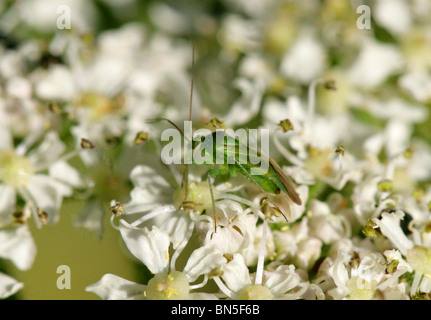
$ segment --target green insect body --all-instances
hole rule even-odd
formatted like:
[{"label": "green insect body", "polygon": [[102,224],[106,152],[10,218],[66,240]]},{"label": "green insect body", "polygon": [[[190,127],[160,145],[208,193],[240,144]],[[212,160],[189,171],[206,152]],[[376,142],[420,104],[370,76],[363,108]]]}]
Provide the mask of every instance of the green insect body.
[{"label": "green insect body", "polygon": [[[295,204],[301,205],[302,201],[296,191],[295,185],[282,171],[276,161],[270,158],[262,157],[261,152],[255,151],[253,156],[250,147],[242,145],[237,139],[228,135],[223,131],[218,130],[212,133],[212,137],[209,140],[213,142],[223,140],[224,144],[212,143],[211,163],[203,163],[206,164],[212,164],[216,163],[216,154],[223,154],[224,160],[222,164],[220,164],[218,169],[209,170],[208,175],[227,175],[236,176],[239,172],[251,182],[257,185],[264,193],[273,195],[282,192],[286,193]],[[268,161],[268,166],[263,169],[259,164],[253,164],[264,160]],[[199,151],[201,144],[197,144],[194,149]],[[241,157],[249,160],[245,163],[240,161]],[[201,152],[209,152],[202,147]]]}]

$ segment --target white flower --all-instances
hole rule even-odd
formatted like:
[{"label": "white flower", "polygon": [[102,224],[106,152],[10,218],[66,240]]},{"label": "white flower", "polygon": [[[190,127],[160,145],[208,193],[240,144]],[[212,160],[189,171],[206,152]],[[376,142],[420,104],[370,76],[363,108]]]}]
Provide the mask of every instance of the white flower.
[{"label": "white flower", "polygon": [[191,282],[196,280],[199,276],[207,274],[215,270],[219,267],[226,262],[226,260],[222,252],[213,244],[208,244],[210,245],[205,245],[193,251],[188,260],[183,272],[187,275]]},{"label": "white flower", "polygon": [[154,3],[149,6],[149,17],[154,25],[159,29],[172,34],[177,34],[179,35],[187,32],[190,22],[185,15],[168,5],[164,3]]},{"label": "white flower", "polygon": [[256,0],[239,0],[235,1],[231,0],[224,0],[223,2],[227,5],[237,10],[240,10],[252,17],[262,17],[267,14],[271,13],[274,9],[277,2],[276,0],[271,0],[263,2]]},{"label": "white flower", "polygon": [[228,113],[224,116],[225,122],[228,127],[232,127],[246,123],[256,116],[260,109],[260,106],[265,87],[265,85],[262,79],[256,79],[252,81],[244,78],[239,78],[234,82],[234,86],[238,87],[242,94],[240,98],[233,104]]},{"label": "white flower", "polygon": [[[123,218],[130,222],[133,226],[149,225],[154,224],[169,234],[175,249],[186,244],[196,223],[198,231],[204,243],[212,243],[211,238],[220,238],[225,245],[220,246],[227,252],[235,251],[252,241],[256,218],[247,214],[260,209],[258,205],[241,197],[227,193],[237,189],[228,183],[213,186],[214,199],[213,203],[208,181],[199,182],[196,177],[189,175],[188,196],[185,204],[185,186],[175,189],[152,167],[144,165],[138,165],[131,171],[130,178],[134,186],[130,194],[131,200],[123,205],[124,211]],[[242,210],[240,203],[253,207],[247,211]],[[214,218],[213,204],[217,210]],[[115,201],[111,204],[115,206]]]},{"label": "white flower", "polygon": [[[378,183],[384,179],[380,176],[376,175],[364,177],[364,180],[357,184],[354,188],[352,196],[353,205],[354,211],[357,216],[358,221],[364,226],[366,222],[369,218],[376,216],[378,211],[380,212],[383,208],[379,208],[380,202],[378,197],[380,194],[378,186]],[[385,206],[386,203],[381,206],[386,207]]]},{"label": "white flower", "polygon": [[144,263],[153,274],[166,272],[168,270],[169,256],[169,250],[170,240],[168,235],[154,226],[151,230],[133,227],[125,222],[124,220],[120,220],[119,230],[126,245],[130,252],[138,259]]},{"label": "white flower", "polygon": [[64,1],[57,0],[53,1],[49,0],[36,1],[32,0],[26,0],[17,5],[13,9],[18,11],[19,17],[18,21],[23,22],[30,28],[38,30],[45,33],[54,33],[57,29],[57,21],[61,13],[64,14],[65,10],[64,9],[60,12],[57,12],[57,8],[61,6],[67,6],[71,21],[73,21],[71,27],[75,30],[81,33],[89,32],[94,28],[96,12],[93,4],[83,0],[73,1],[68,0]]},{"label": "white flower", "polygon": [[[57,48],[65,57],[68,66],[60,65],[43,70],[35,70],[33,77],[36,95],[44,100],[66,102],[65,110],[71,118],[79,122],[71,128],[72,134],[75,136],[78,146],[82,138],[90,140],[100,148],[106,146],[106,141],[114,137],[120,137],[126,128],[126,123],[123,118],[128,114],[126,103],[125,91],[130,77],[136,70],[136,63],[141,49],[143,34],[142,30],[134,24],[128,24],[117,30],[113,31],[106,31],[98,37],[97,46],[91,59],[82,59],[83,53],[89,48],[80,39],[71,36],[65,39],[62,50]],[[96,153],[82,153],[81,156],[87,164],[95,164],[99,159]]]},{"label": "white flower", "polygon": [[427,109],[423,106],[419,105],[411,104],[398,98],[392,98],[386,101],[378,101],[370,99],[367,103],[367,107],[369,111],[378,117],[382,119],[396,121],[401,121],[408,124],[417,123],[423,122],[427,117],[428,113]]},{"label": "white flower", "polygon": [[217,219],[211,219],[201,220],[196,224],[196,229],[201,239],[203,244],[213,244],[218,247],[218,249],[227,254],[233,254],[248,246],[249,244],[253,242],[256,234],[256,226],[257,216],[246,211],[242,207],[240,203],[229,200],[222,200],[217,203],[218,214],[217,215]]},{"label": "white flower", "polygon": [[403,66],[403,59],[398,49],[392,45],[379,43],[374,40],[366,38],[363,43],[360,54],[355,62],[351,67],[349,71],[349,76],[351,83],[365,89],[370,89],[379,85],[390,75],[400,70]]},{"label": "white flower", "polygon": [[325,66],[326,53],[324,48],[320,42],[311,35],[307,33],[305,33],[298,36],[297,40],[296,40],[283,58],[280,67],[281,73],[287,77],[299,82],[306,85],[320,75]]},{"label": "white flower", "polygon": [[237,52],[235,51],[244,52],[252,52],[257,49],[261,46],[261,40],[260,42],[261,33],[258,26],[251,20],[245,19],[238,15],[232,14],[227,14],[222,21],[222,25],[219,31],[219,38],[221,42],[223,47],[228,51]]},{"label": "white flower", "polygon": [[310,213],[309,222],[310,234],[328,244],[336,241],[341,239],[345,237],[349,237],[351,233],[351,228],[350,224],[344,216],[340,214],[331,213],[331,209],[328,204],[318,200],[312,200],[309,207]]},{"label": "white flower", "polygon": [[421,224],[426,224],[429,220],[429,206],[431,206],[431,187],[429,187],[425,190],[421,191],[417,191],[417,195],[403,197],[400,201],[400,207],[404,209],[411,216],[414,221],[418,221]]},{"label": "white flower", "polygon": [[253,266],[257,264],[262,260],[267,259],[273,256],[275,251],[275,245],[273,239],[273,235],[270,228],[266,224],[261,224],[256,227],[256,233],[254,236],[254,242],[251,243],[240,252],[244,258],[245,262],[247,266]]},{"label": "white flower", "polygon": [[[134,283],[113,275],[105,275],[98,283],[88,286],[86,290],[94,293],[105,299],[194,299],[194,293],[189,291],[205,285],[208,279],[208,274],[219,267],[225,260],[221,252],[212,246],[204,246],[194,250],[188,259],[183,271],[176,271],[175,266],[176,253],[181,252],[182,248],[178,249],[170,259],[169,247],[171,243],[169,235],[155,226],[151,229],[134,227],[121,219],[119,229],[127,247],[134,256],[148,267],[150,271],[155,276],[145,285],[141,285]],[[196,296],[202,298],[215,298],[214,296],[201,293]],[[201,275],[204,275],[203,283],[193,284]]]},{"label": "white flower", "polygon": [[[284,105],[272,100],[265,105],[263,113],[265,118],[275,123],[287,119],[292,123],[293,129],[287,132],[275,131],[272,136],[276,148],[279,153],[295,166],[288,169],[288,173],[300,182],[312,185],[317,177],[337,189],[341,189],[350,180],[358,180],[361,175],[357,168],[357,161],[349,152],[337,153],[338,143],[347,138],[343,133],[349,125],[349,119],[343,114],[330,117],[315,115],[314,91],[317,84],[323,81],[319,79],[310,84],[309,91],[309,100],[307,108],[303,106],[299,98],[294,96],[289,98]],[[295,150],[296,154],[290,150]]]},{"label": "white flower", "polygon": [[47,223],[55,223],[58,219],[57,213],[64,197],[72,195],[74,187],[84,187],[85,183],[74,168],[67,164],[66,160],[75,153],[73,152],[67,155],[63,154],[65,147],[55,132],[51,131],[44,135],[41,144],[32,149],[28,149],[39,139],[39,133],[28,137],[21,144],[14,148],[11,137],[7,131],[3,131],[3,144],[0,148],[0,185],[4,186],[2,190],[14,198],[18,195],[24,199],[25,203],[39,222],[40,215],[39,209],[48,214]]},{"label": "white flower", "polygon": [[308,228],[309,221],[307,217],[304,217],[299,223],[295,224],[287,230],[278,231],[274,231],[274,240],[276,247],[277,260],[292,263],[299,268],[307,270],[313,266],[316,261],[320,256],[323,243],[320,239],[309,235],[309,226]]},{"label": "white flower", "polygon": [[[38,227],[45,223],[52,224],[56,223],[59,218],[58,214],[64,197],[72,196],[74,188],[81,188],[85,187],[84,181],[75,169],[65,161],[79,151],[63,154],[65,147],[55,132],[49,132],[43,136],[43,140],[37,147],[31,148],[34,143],[40,139],[39,134],[29,136],[14,149],[8,130],[2,130],[2,144],[0,148],[0,199],[4,199],[0,208],[0,235],[3,239],[0,246],[0,257],[12,260],[19,269],[27,270],[32,266],[36,253],[36,247],[26,222],[29,217],[33,216]],[[22,199],[24,205],[19,205]]]},{"label": "white flower", "polygon": [[403,231],[399,222],[404,218],[404,212],[398,210],[392,213],[383,213],[381,219],[374,218],[373,221],[380,229],[383,235],[389,239],[394,246],[396,248],[406,257],[406,261],[415,272],[414,279],[410,289],[411,296],[412,295],[416,294],[418,290],[427,293],[431,290],[429,275],[431,270],[431,238],[425,229],[424,222],[416,221],[416,227],[411,227],[413,239],[410,239]]},{"label": "white flower", "polygon": [[399,85],[405,90],[416,100],[420,102],[424,103],[431,98],[431,75],[427,72],[423,70],[415,70],[402,75],[399,80]]},{"label": "white flower", "polygon": [[385,274],[386,265],[383,258],[380,254],[372,253],[368,254],[352,257],[345,254],[340,254],[333,263],[328,272],[334,281],[336,288],[329,290],[328,294],[336,300],[340,299],[361,300],[368,300],[381,298],[385,299],[389,296],[398,300],[407,298],[404,291],[405,286],[402,284],[398,284],[398,277],[408,270],[401,268],[401,273]]},{"label": "white flower", "polygon": [[217,284],[226,296],[232,299],[254,300],[286,299],[291,300],[300,298],[307,288],[307,283],[301,283],[300,276],[296,273],[294,265],[281,265],[274,271],[265,273],[263,283],[253,283],[252,278],[241,254],[235,254],[232,260],[221,267],[222,275],[214,278]]},{"label": "white flower", "polygon": [[374,7],[373,14],[377,22],[382,26],[386,28],[391,32],[396,35],[402,35],[408,32],[412,24],[412,19],[410,10],[410,6],[403,0],[383,0],[376,2]]}]

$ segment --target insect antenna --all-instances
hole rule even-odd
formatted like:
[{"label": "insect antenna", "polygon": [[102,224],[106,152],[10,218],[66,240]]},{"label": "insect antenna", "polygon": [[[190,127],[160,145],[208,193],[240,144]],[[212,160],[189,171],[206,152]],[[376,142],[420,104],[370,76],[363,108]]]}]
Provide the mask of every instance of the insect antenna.
[{"label": "insect antenna", "polygon": [[[191,87],[190,91],[189,108],[189,120],[191,123],[192,117],[193,98],[194,80],[194,73],[195,53],[195,49],[194,42],[192,42],[192,56],[191,77]],[[188,196],[188,164],[184,163],[183,165],[182,172],[182,179],[181,186],[185,186],[185,199],[183,200],[186,200]]]},{"label": "insect antenna", "polygon": [[210,193],[212,204],[213,213],[214,217],[213,216],[214,222],[214,233],[218,232],[217,231],[217,219],[216,215],[215,200],[213,188],[212,183],[210,177],[210,175],[209,174],[207,178],[208,182],[210,191]]},{"label": "insect antenna", "polygon": [[178,130],[183,137],[184,137],[184,132],[180,129],[181,128],[172,121],[166,118],[157,118],[155,119],[150,119],[145,122],[150,123],[156,123],[162,121],[166,121],[168,122]]}]

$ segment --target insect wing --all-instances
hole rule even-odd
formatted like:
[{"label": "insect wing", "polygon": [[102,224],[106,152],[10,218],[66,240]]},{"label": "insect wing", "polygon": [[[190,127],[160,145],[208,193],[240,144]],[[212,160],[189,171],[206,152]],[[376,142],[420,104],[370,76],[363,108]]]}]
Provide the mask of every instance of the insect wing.
[{"label": "insect wing", "polygon": [[285,188],[287,194],[288,194],[290,198],[295,204],[300,205],[302,204],[302,202],[297,192],[296,193],[296,188],[294,184],[291,179],[286,176],[276,162],[272,159],[270,159],[270,162],[271,166],[274,170]]}]

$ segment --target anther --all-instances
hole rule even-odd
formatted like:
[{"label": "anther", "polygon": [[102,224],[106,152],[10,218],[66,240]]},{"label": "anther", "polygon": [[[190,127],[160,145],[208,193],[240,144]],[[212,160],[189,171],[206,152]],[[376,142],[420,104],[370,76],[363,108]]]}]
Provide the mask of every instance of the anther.
[{"label": "anther", "polygon": [[116,202],[115,204],[110,207],[111,212],[116,216],[114,217],[118,217],[124,214],[124,207],[120,202]]},{"label": "anther", "polygon": [[80,145],[82,149],[91,149],[95,148],[95,146],[90,140],[83,138],[82,137]]},{"label": "anther", "polygon": [[147,132],[142,131],[138,132],[134,140],[134,143],[137,145],[139,145],[143,143],[148,140],[149,136],[148,132]]}]

